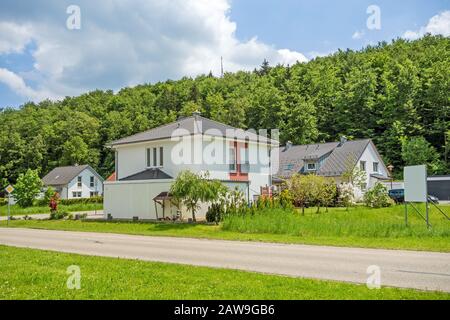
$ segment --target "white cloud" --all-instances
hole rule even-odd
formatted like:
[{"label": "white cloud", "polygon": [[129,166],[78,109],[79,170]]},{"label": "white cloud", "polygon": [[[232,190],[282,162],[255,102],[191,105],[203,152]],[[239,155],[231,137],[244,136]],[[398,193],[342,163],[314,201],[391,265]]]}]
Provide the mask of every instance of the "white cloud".
[{"label": "white cloud", "polygon": [[362,31],[355,31],[353,35],[352,34],[352,39],[358,40],[359,39],[363,38],[363,37],[365,34],[364,30],[360,30]]},{"label": "white cloud", "polygon": [[[10,15],[15,15],[15,22],[8,23],[17,29],[26,24],[28,34],[36,45],[33,55],[35,62],[32,74],[40,79],[39,86],[53,97],[78,94],[85,91],[96,89],[115,89],[140,83],[179,78],[186,75],[193,76],[211,71],[217,76],[220,72],[220,57],[223,56],[225,71],[250,70],[258,66],[265,58],[273,65],[280,63],[287,64],[307,61],[306,57],[301,53],[263,43],[255,37],[245,41],[238,40],[235,33],[237,27],[235,22],[231,21],[229,14],[231,0],[105,0],[100,4],[85,0],[76,1],[81,9],[81,30],[67,30],[65,20],[68,16],[65,7],[52,0],[43,0],[38,3],[26,1],[30,14],[22,12],[16,8],[4,8],[4,17],[0,11],[0,20],[6,20]],[[14,46],[9,42],[9,46],[19,52],[29,38],[24,37]]]},{"label": "white cloud", "polygon": [[278,53],[281,57],[281,61],[282,61],[286,64],[293,64],[297,62],[306,62],[309,60],[303,54],[298,52],[292,51],[288,49],[281,49],[277,51],[279,52]]},{"label": "white cloud", "polygon": [[428,33],[433,35],[437,35],[450,36],[450,11],[444,11],[434,16],[429,20],[427,25],[415,31],[409,30],[404,33],[402,37],[406,39],[412,40],[417,39],[423,36]]},{"label": "white cloud", "polygon": [[46,98],[50,94],[44,91],[35,90],[25,84],[25,82],[22,77],[21,77],[15,73],[8,70],[4,68],[0,68],[0,83],[2,83],[9,87],[12,91],[21,96],[25,98],[33,100],[40,101]]},{"label": "white cloud", "polygon": [[13,23],[5,22],[0,22],[0,54],[21,53],[24,49],[27,44],[31,41],[31,31],[29,26],[23,25],[18,25]]}]

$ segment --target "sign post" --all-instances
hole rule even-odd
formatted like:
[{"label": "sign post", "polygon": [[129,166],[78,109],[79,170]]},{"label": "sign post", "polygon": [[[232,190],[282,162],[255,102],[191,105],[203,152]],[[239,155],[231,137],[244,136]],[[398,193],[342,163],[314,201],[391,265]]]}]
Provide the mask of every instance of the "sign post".
[{"label": "sign post", "polygon": [[9,227],[10,216],[10,212],[11,198],[11,194],[14,190],[13,186],[12,185],[8,185],[5,189],[8,195],[8,202],[7,219],[7,224]]}]

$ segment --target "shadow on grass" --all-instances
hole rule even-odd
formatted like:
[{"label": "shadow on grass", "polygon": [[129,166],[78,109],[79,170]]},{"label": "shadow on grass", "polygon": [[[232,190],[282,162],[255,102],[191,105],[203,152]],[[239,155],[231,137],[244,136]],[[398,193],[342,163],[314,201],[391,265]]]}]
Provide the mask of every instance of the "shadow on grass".
[{"label": "shadow on grass", "polygon": [[211,227],[217,226],[214,224],[210,224],[203,222],[192,223],[184,222],[159,221],[149,220],[145,221],[141,220],[142,221],[121,220],[87,219],[83,219],[82,222],[93,223],[115,224],[122,225],[131,225],[148,226],[147,231],[156,231],[183,230],[190,230],[200,226]]}]

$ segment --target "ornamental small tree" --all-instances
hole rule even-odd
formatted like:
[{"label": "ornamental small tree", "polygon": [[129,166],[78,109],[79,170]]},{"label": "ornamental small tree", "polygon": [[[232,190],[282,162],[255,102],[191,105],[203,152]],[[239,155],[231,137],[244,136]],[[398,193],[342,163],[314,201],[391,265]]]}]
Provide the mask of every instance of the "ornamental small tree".
[{"label": "ornamental small tree", "polygon": [[334,180],[327,177],[321,187],[321,195],[320,199],[321,203],[325,206],[326,210],[326,212],[328,212],[328,208],[335,200],[337,193],[337,188],[336,184]]},{"label": "ornamental small tree", "polygon": [[310,191],[308,183],[306,177],[296,173],[287,181],[288,190],[289,190],[292,196],[294,202],[296,206],[300,206],[302,209],[302,213],[304,216],[304,209],[306,205],[310,198]]},{"label": "ornamental small tree", "polygon": [[42,187],[42,182],[38,174],[37,170],[28,169],[25,174],[20,174],[14,187],[13,195],[17,203],[21,207],[29,207],[33,205],[33,201],[37,196],[40,192]]},{"label": "ornamental small tree", "polygon": [[192,220],[196,222],[196,212],[200,207],[200,202],[213,202],[218,201],[223,193],[226,192],[226,188],[223,184],[216,180],[208,180],[209,175],[207,173],[203,175],[197,174],[190,171],[182,171],[178,176],[172,186],[170,192],[175,201],[184,204],[188,210],[192,212]]}]

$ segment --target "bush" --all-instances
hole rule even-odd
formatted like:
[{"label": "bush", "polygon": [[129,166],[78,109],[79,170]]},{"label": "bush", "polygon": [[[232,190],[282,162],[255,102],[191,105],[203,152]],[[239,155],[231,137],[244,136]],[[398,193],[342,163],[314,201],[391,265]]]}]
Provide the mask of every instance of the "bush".
[{"label": "bush", "polygon": [[61,205],[83,204],[96,203],[103,203],[103,197],[101,196],[95,196],[97,197],[86,198],[68,199],[61,199],[60,202]]},{"label": "bush", "polygon": [[50,215],[50,220],[61,220],[65,218],[69,217],[69,213],[65,212],[55,211],[57,212],[52,212]]},{"label": "bush", "polygon": [[384,185],[378,182],[377,182],[374,187],[365,193],[364,198],[364,202],[366,206],[374,208],[388,207],[392,205],[393,205],[393,200],[389,197],[387,189]]},{"label": "bush", "polygon": [[285,189],[276,197],[275,198],[278,202],[281,207],[285,209],[292,209],[293,207],[293,197],[289,190],[287,189]]},{"label": "bush", "polygon": [[[62,199],[58,200],[59,205],[71,206],[69,205],[80,204],[101,203],[103,203],[103,197],[101,196],[97,196],[95,197],[87,198],[67,199]],[[34,202],[35,207],[36,206],[48,206],[49,204],[49,200],[43,199],[39,199]]]},{"label": "bush", "polygon": [[224,214],[224,209],[222,205],[218,203],[213,203],[209,208],[206,214],[206,218],[207,222],[211,223],[215,223],[217,224],[221,221]]},{"label": "bush", "polygon": [[56,192],[56,190],[52,187],[51,186],[47,188],[44,193],[44,197],[43,200],[48,204],[53,196],[55,196]]},{"label": "bush", "polygon": [[0,206],[6,206],[8,203],[8,199],[6,198],[0,198]]}]

